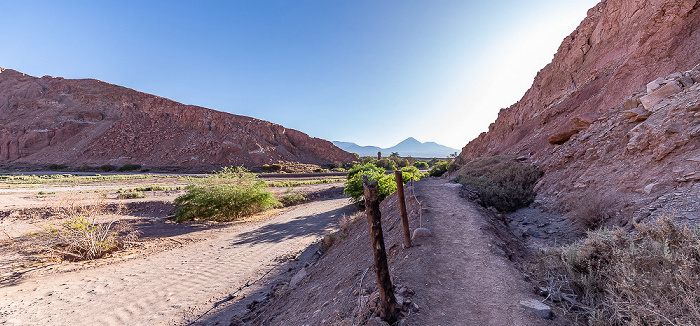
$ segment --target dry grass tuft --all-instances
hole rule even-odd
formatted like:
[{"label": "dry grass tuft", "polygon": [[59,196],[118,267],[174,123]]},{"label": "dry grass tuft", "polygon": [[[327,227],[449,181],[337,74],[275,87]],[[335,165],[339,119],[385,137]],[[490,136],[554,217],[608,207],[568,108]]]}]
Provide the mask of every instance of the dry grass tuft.
[{"label": "dry grass tuft", "polygon": [[98,195],[82,196],[71,194],[60,199],[53,209],[56,217],[64,220],[59,226],[54,225],[46,228],[49,245],[45,246],[59,259],[73,261],[89,260],[101,258],[110,253],[123,249],[137,238],[138,234],[130,225],[122,221],[118,221],[113,217],[125,214],[125,207],[121,205],[108,205],[103,197]]},{"label": "dry grass tuft", "polygon": [[636,232],[629,232],[619,228],[592,232],[581,242],[565,247],[549,249],[542,254],[540,266],[540,275],[545,275],[542,285],[546,286],[550,301],[558,302],[568,316],[581,324],[594,325],[698,325],[700,321],[700,229],[679,224],[670,216],[664,216],[651,223],[636,225]]}]

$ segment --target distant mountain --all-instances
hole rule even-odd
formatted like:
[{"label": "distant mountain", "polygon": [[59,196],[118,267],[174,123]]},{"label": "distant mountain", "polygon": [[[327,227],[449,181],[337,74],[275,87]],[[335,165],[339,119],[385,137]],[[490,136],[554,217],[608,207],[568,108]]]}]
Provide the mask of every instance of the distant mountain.
[{"label": "distant mountain", "polygon": [[378,152],[382,152],[382,156],[389,156],[392,152],[397,152],[403,157],[412,156],[410,157],[429,158],[436,157],[441,158],[448,157],[449,155],[459,151],[458,149],[452,148],[432,142],[428,142],[422,143],[414,138],[410,137],[392,147],[386,148],[382,148],[375,146],[361,146],[351,142],[333,141],[333,144],[347,152],[356,153],[361,156],[376,156]]}]

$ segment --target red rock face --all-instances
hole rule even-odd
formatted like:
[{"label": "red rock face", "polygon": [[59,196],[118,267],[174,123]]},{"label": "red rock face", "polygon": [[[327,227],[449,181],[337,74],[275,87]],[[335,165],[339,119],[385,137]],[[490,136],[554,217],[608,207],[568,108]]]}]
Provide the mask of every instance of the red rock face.
[{"label": "red rock face", "polygon": [[356,158],[325,140],[310,137],[304,133],[265,121],[178,103],[167,99],[94,80],[73,80],[49,77],[36,78],[8,69],[0,71],[0,163],[92,165],[133,163],[153,167],[185,167],[196,170],[231,165],[252,167],[270,163],[291,162],[322,164],[337,162],[350,162]]},{"label": "red rock face", "polygon": [[688,108],[700,95],[697,91],[700,71],[696,66],[700,60],[700,0],[604,0],[588,12],[588,16],[571,35],[565,38],[551,63],[538,73],[532,86],[519,102],[501,111],[489,130],[465,146],[459,157],[460,161],[491,155],[529,155],[546,173],[538,186],[538,202],[566,213],[575,212],[581,199],[614,202],[615,223],[626,224],[633,218],[640,220],[668,209],[690,219],[700,219],[698,208],[700,188],[697,181],[683,179],[682,175],[700,173],[700,164],[692,159],[700,157],[697,127],[700,121],[694,112]]}]

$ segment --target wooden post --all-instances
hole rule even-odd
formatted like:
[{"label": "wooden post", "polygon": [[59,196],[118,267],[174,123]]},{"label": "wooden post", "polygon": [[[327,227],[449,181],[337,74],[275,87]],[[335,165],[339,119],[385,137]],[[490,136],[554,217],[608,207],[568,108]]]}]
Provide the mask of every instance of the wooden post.
[{"label": "wooden post", "polygon": [[411,243],[410,232],[407,214],[402,175],[402,171],[398,170],[395,171],[395,175],[397,187],[397,194],[399,198],[399,204],[404,234],[404,244],[405,248],[411,247]]},{"label": "wooden post", "polygon": [[391,324],[398,322],[399,312],[398,305],[393,290],[393,286],[391,282],[381,224],[381,215],[379,207],[378,192],[378,185],[376,181],[370,184],[366,176],[363,176],[364,193],[366,210],[370,232],[370,237],[374,260],[374,264],[380,298],[379,309],[381,318]]}]

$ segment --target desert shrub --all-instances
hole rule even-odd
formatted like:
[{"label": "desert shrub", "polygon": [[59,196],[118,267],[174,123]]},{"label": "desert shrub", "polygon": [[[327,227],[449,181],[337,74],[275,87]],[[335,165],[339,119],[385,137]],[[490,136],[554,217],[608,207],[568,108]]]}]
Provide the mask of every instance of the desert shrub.
[{"label": "desert shrub", "polygon": [[381,158],[383,159],[377,161],[376,164],[377,166],[385,169],[386,170],[396,170],[397,168],[396,164],[393,159],[387,158]]},{"label": "desert shrub", "polygon": [[301,191],[295,191],[294,188],[288,188],[284,194],[283,194],[279,200],[284,206],[289,206],[297,204],[304,202],[308,200]]},{"label": "desert shrub", "polygon": [[408,160],[406,159],[396,159],[398,160],[394,160],[397,166],[397,167],[401,168],[410,166],[410,164]]},{"label": "desert shrub", "polygon": [[413,162],[413,166],[419,169],[427,169],[429,167],[428,163],[424,161],[418,161],[420,160]]},{"label": "desert shrub", "polygon": [[100,170],[105,171],[103,172],[108,172],[116,170],[116,166],[107,164],[100,166]]},{"label": "desert shrub", "polygon": [[442,161],[444,161],[437,158],[433,158],[427,162],[429,166],[429,167],[433,167],[434,166],[438,163]]},{"label": "desert shrub", "polygon": [[60,259],[72,261],[90,260],[101,258],[110,253],[123,249],[138,237],[138,232],[134,231],[129,225],[121,221],[98,222],[98,218],[102,216],[124,214],[124,206],[110,206],[106,204],[103,196],[97,196],[91,201],[86,202],[71,196],[61,200],[54,209],[57,217],[67,219],[59,226],[50,226],[46,228],[50,243],[49,250]]},{"label": "desert shrub", "polygon": [[[344,190],[345,194],[351,197],[351,201],[360,207],[364,207],[364,195],[363,176],[367,176],[369,182],[378,181],[378,198],[380,202],[397,189],[396,182],[394,174],[385,174],[385,169],[372,164],[367,164],[363,165],[358,165],[352,168],[348,173],[347,179]],[[414,167],[407,167],[402,176],[404,184],[412,180],[419,180],[423,175]]]},{"label": "desert shrub", "polygon": [[121,172],[125,172],[138,170],[141,169],[142,166],[137,164],[125,164],[117,169],[117,171]]},{"label": "desert shrub", "polygon": [[363,165],[368,164],[375,164],[376,166],[377,161],[374,157],[368,156],[361,158],[361,162]]},{"label": "desert shrub", "polygon": [[564,247],[549,249],[541,255],[541,267],[549,277],[542,282],[553,285],[552,278],[567,280],[566,290],[559,297],[575,298],[575,304],[565,308],[573,317],[582,314],[584,318],[578,322],[590,325],[696,325],[700,319],[700,255],[700,228],[677,224],[672,216],[664,216],[651,223],[636,225],[637,232],[630,232],[619,228],[589,232],[586,238],[578,243]]},{"label": "desert shrub", "polygon": [[58,171],[63,170],[67,168],[67,165],[63,164],[50,164],[48,167],[49,170]]},{"label": "desert shrub", "polygon": [[451,162],[444,161],[440,161],[436,163],[432,166],[432,167],[428,172],[429,175],[435,177],[439,177],[446,173],[449,169],[451,164],[449,163]]},{"label": "desert shrub", "polygon": [[178,222],[199,219],[218,221],[228,221],[251,215],[268,209],[282,205],[267,189],[267,183],[243,168],[224,168],[224,169],[186,187],[186,193],[176,198],[174,203],[178,208],[173,219]]},{"label": "desert shrub", "polygon": [[606,194],[597,192],[593,193],[572,193],[567,195],[564,206],[566,210],[570,212],[570,219],[577,226],[584,231],[597,229],[607,224],[613,224],[621,205],[613,194]]},{"label": "desert shrub", "polygon": [[129,199],[144,198],[148,197],[141,191],[135,190],[133,191],[129,191],[118,193],[117,198],[120,199]]},{"label": "desert shrub", "polygon": [[535,166],[529,165],[504,157],[495,156],[493,157],[481,158],[470,161],[460,168],[457,174],[456,181],[477,191],[482,205],[486,207],[492,206],[501,211],[512,211],[531,204],[535,197],[534,186],[543,173]]},{"label": "desert shrub", "polygon": [[426,176],[418,170],[419,169],[413,166],[410,166],[408,167],[401,168],[402,174],[403,183],[405,184],[411,181],[417,181]]}]

